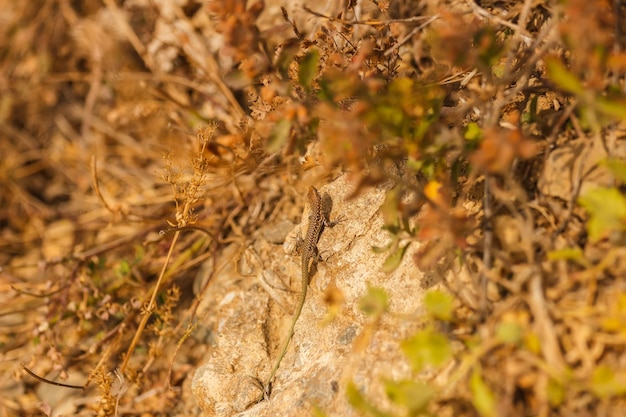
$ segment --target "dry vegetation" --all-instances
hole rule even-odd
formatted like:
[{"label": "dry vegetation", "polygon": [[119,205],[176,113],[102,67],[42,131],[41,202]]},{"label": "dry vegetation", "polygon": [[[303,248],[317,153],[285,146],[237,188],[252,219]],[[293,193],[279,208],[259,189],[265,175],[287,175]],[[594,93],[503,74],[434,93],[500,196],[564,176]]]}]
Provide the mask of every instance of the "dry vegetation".
[{"label": "dry vegetation", "polygon": [[[185,415],[180,393],[202,356],[205,337],[194,333],[197,304],[211,280],[197,280],[197,269],[231,242],[245,243],[252,233],[301,195],[303,177],[320,185],[346,172],[358,191],[384,183],[389,191],[382,212],[392,239],[385,268],[393,269],[410,243],[422,242],[415,264],[424,270],[453,264],[469,278],[466,282],[446,282],[455,303],[438,293],[426,302],[434,317],[430,329],[405,343],[405,352],[416,373],[457,361],[446,388],[426,388],[416,380],[388,383],[390,399],[408,415],[502,416],[555,415],[618,415],[626,406],[626,257],[625,139],[626,103],[626,7],[620,1],[357,1],[338,7],[282,10],[272,2],[212,1],[107,0],[18,2],[0,1],[0,134],[2,146],[0,204],[0,369],[0,416],[49,414],[52,406],[71,415]],[[348,389],[350,402],[365,415],[388,415],[356,390]],[[51,387],[26,372],[83,389]]]}]

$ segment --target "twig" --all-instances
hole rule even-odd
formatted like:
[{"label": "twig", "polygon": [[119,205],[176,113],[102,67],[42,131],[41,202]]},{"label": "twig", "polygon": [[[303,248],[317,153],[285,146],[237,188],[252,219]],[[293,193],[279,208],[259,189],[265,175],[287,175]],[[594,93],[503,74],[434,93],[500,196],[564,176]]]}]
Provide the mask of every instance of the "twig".
[{"label": "twig", "polygon": [[138,342],[140,337],[155,306],[155,302],[158,291],[164,279],[166,270],[168,266],[178,239],[180,235],[180,231],[176,231],[173,238],[167,255],[155,286],[152,293],[150,300],[144,310],[142,318],[124,358],[124,362],[120,368],[120,372],[123,373],[133,352],[135,347]]},{"label": "twig", "polygon": [[492,212],[491,205],[490,180],[491,176],[486,174],[484,182],[484,189],[483,206],[484,216],[486,220],[484,223],[484,233],[483,256],[483,268],[481,268],[480,279],[481,303],[481,311],[484,317],[487,312],[487,286],[488,284],[487,271],[491,269],[492,259],[493,235]]},{"label": "twig", "polygon": [[102,194],[100,190],[99,185],[97,173],[97,161],[94,154],[91,157],[91,169],[93,186],[97,196],[102,205],[112,214],[114,214],[114,210],[109,205]]},{"label": "twig", "polygon": [[440,18],[437,13],[436,15],[429,17],[425,22],[418,26],[414,28],[404,37],[384,52],[384,56],[387,56],[393,52],[393,50],[397,49],[413,37],[413,35],[423,29],[431,23]]},{"label": "twig", "polygon": [[[518,24],[514,24],[506,20],[500,18],[491,14],[486,10],[478,5],[472,0],[468,0],[468,4],[476,14],[487,19],[494,21],[499,24],[506,27],[513,29],[521,38],[527,45],[533,40],[532,36],[524,29]],[[525,4],[528,3],[532,4],[532,1],[526,1]],[[525,21],[521,19],[518,21],[522,22]]]},{"label": "twig", "polygon": [[348,25],[357,25],[380,26],[388,25],[392,23],[407,23],[423,21],[432,17],[424,16],[417,16],[409,18],[405,18],[382,20],[375,19],[365,20],[360,20],[356,19],[352,20],[343,19],[325,15],[321,13],[314,11],[305,5],[302,7],[305,11],[317,17],[320,17],[326,19],[331,22],[335,22]]},{"label": "twig", "polygon": [[62,383],[49,380],[40,376],[36,374],[28,368],[23,364],[21,364],[22,368],[31,376],[39,381],[52,385],[69,388],[76,389],[81,389],[81,390],[85,387],[81,386],[80,386]]}]

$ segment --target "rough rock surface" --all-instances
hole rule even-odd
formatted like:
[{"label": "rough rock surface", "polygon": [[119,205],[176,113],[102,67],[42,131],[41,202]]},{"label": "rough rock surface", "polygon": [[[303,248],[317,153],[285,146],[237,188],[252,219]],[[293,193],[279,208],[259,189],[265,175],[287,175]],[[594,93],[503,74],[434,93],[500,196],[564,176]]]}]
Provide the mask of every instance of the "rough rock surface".
[{"label": "rough rock surface", "polygon": [[[306,302],[287,353],[276,375],[270,400],[258,401],[262,394],[254,379],[266,380],[288,330],[300,282],[300,257],[289,255],[279,245],[265,241],[260,234],[238,258],[227,253],[221,263],[227,266],[216,277],[210,292],[205,299],[203,325],[208,326],[215,332],[215,343],[207,348],[205,363],[195,373],[192,388],[196,400],[206,416],[291,416],[310,415],[315,406],[329,415],[353,416],[357,414],[348,403],[345,392],[346,382],[351,381],[378,405],[386,402],[381,380],[409,377],[410,369],[399,349],[399,343],[418,328],[423,291],[430,285],[413,265],[410,254],[406,255],[399,268],[389,275],[381,271],[381,266],[387,254],[374,254],[372,246],[385,246],[389,239],[387,233],[381,229],[383,222],[378,209],[384,196],[384,190],[368,190],[355,200],[343,201],[350,191],[342,178],[327,187],[321,187],[320,192],[328,192],[333,202],[331,217],[345,216],[345,220],[333,228],[324,230],[318,245],[322,258],[312,279]],[[368,286],[382,287],[389,294],[389,313],[374,324],[359,308],[359,301],[367,292]],[[285,239],[284,248],[293,247],[293,237],[301,227],[296,226]]]}]

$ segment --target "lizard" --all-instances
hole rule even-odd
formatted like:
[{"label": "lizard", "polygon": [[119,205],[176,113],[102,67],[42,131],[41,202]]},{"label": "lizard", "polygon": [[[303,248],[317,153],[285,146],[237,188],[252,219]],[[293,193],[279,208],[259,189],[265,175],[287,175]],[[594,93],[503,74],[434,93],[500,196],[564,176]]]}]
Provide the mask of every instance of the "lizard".
[{"label": "lizard", "polygon": [[317,243],[324,227],[332,227],[341,221],[341,219],[330,221],[326,212],[322,199],[316,187],[310,186],[308,192],[307,197],[309,205],[309,222],[306,234],[304,239],[299,237],[296,246],[300,248],[301,260],[301,281],[302,289],[292,319],[289,332],[269,377],[263,387],[265,396],[269,397],[272,381],[288,348],[290,342],[294,334],[295,327],[303,308],[306,298],[308,286],[310,282],[312,266],[319,258],[318,254]]}]

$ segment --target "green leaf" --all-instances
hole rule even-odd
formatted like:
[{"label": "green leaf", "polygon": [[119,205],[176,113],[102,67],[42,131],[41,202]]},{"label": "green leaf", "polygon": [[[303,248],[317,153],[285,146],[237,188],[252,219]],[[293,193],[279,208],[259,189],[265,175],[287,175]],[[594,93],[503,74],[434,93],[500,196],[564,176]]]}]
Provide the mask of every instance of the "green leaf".
[{"label": "green leaf", "polygon": [[362,412],[375,417],[392,417],[392,415],[381,411],[367,401],[363,396],[359,390],[354,383],[350,382],[346,388],[346,394],[349,402],[353,407]]},{"label": "green leaf", "polygon": [[392,254],[387,257],[382,266],[383,272],[389,273],[393,271],[398,267],[401,262],[406,251],[409,245],[410,244],[405,245],[397,248]]},{"label": "green leaf", "polygon": [[[499,41],[498,36],[494,28],[489,26],[485,26],[476,33],[474,37],[474,45],[476,45],[479,55],[479,60],[485,67],[489,67],[492,69],[492,73],[497,76],[494,71],[493,66],[496,65],[503,52],[503,43]],[[501,79],[501,76],[497,77]],[[503,73],[504,69],[501,70]]]},{"label": "green leaf", "polygon": [[479,370],[475,370],[470,378],[470,388],[472,392],[472,403],[480,415],[484,417],[496,417],[496,401],[493,393],[483,380]]},{"label": "green leaf", "polygon": [[408,94],[410,95],[413,94],[413,88],[415,84],[414,80],[408,77],[401,77],[394,79],[391,83],[389,87],[389,91],[393,97],[400,98],[398,97],[403,97]]},{"label": "green leaf", "polygon": [[503,321],[498,325],[496,334],[497,334],[498,339],[505,343],[517,344],[521,341],[523,337],[524,329],[518,323],[511,321]]},{"label": "green leaf", "polygon": [[585,257],[583,251],[577,247],[572,248],[566,248],[558,250],[548,252],[548,260],[553,261],[557,261],[561,260],[572,261],[577,263],[585,267],[589,267],[591,266],[589,262]]},{"label": "green leaf", "polygon": [[281,149],[286,143],[288,139],[291,132],[292,123],[291,120],[285,119],[280,119],[274,126],[271,132],[267,145],[267,151],[270,153],[274,153]]},{"label": "green leaf", "polygon": [[533,97],[530,101],[528,108],[528,111],[524,111],[521,119],[522,123],[530,123],[536,121],[538,113],[537,114],[538,100],[539,96],[537,95],[533,95]]},{"label": "green leaf", "polygon": [[547,386],[547,397],[549,402],[551,406],[556,407],[560,406],[562,404],[565,397],[565,390],[562,384],[559,383],[553,379],[549,378]]},{"label": "green leaf", "polygon": [[499,79],[502,79],[505,74],[506,68],[506,64],[507,63],[504,61],[494,63],[491,69],[491,71],[494,76]]},{"label": "green leaf", "polygon": [[612,302],[606,314],[601,321],[601,329],[611,332],[619,332],[623,334],[626,332],[626,294],[621,293],[614,302]]},{"label": "green leaf", "polygon": [[621,160],[613,158],[608,158],[600,162],[600,164],[608,169],[615,178],[622,184],[626,184],[626,163]]},{"label": "green leaf", "polygon": [[448,321],[452,319],[453,297],[448,294],[438,290],[435,290],[427,292],[424,298],[424,306],[432,316],[441,320]]},{"label": "green leaf", "polygon": [[538,355],[541,351],[541,341],[537,335],[537,334],[531,332],[524,334],[524,347],[530,351]]},{"label": "green leaf", "polygon": [[582,95],[585,90],[581,82],[573,73],[569,72],[558,58],[554,57],[548,57],[546,60],[546,67],[549,78],[559,87],[568,92],[578,95]]},{"label": "green leaf", "polygon": [[548,260],[552,261],[565,260],[580,261],[585,258],[582,251],[578,246],[573,248],[566,248],[558,250],[548,252]]},{"label": "green leaf", "polygon": [[433,397],[435,393],[433,388],[425,383],[409,380],[402,381],[384,381],[386,394],[394,404],[408,408],[408,415],[416,415],[427,410],[426,408]]},{"label": "green leaf", "polygon": [[319,52],[314,48],[305,55],[300,63],[298,77],[299,83],[306,89],[304,90],[310,91],[315,77],[318,71],[319,56]]},{"label": "green leaf", "polygon": [[283,44],[276,60],[275,65],[278,69],[283,77],[286,79],[288,78],[288,73],[290,64],[292,63],[301,48],[301,42],[298,38]]},{"label": "green leaf", "polygon": [[129,263],[126,259],[121,259],[115,270],[116,276],[119,277],[125,277],[129,275],[131,271],[131,267]]},{"label": "green leaf", "polygon": [[388,296],[385,290],[381,288],[377,287],[368,287],[368,291],[366,295],[360,299],[359,304],[360,309],[366,314],[375,316],[379,316],[387,310],[388,304]]},{"label": "green leaf", "polygon": [[620,120],[626,120],[626,103],[622,100],[612,100],[602,97],[598,97],[595,102],[597,109],[607,115]]},{"label": "green leaf", "polygon": [[625,230],[626,210],[626,200],[616,188],[610,188],[600,187],[588,191],[578,199],[579,203],[589,212],[590,218],[587,223],[587,228],[590,240],[594,242],[605,236],[609,231]]},{"label": "green leaf", "polygon": [[[231,88],[236,89],[244,89],[250,85],[252,81],[247,74],[240,70],[232,69],[234,70],[229,71],[223,75],[223,79],[226,84]],[[195,113],[194,115],[197,120],[201,123],[207,121],[199,114]]]},{"label": "green leaf", "polygon": [[386,252],[393,246],[394,242],[394,240],[391,241],[391,242],[383,246],[372,246],[372,251],[377,254],[385,253]]},{"label": "green leaf", "polygon": [[419,332],[412,337],[406,340],[401,343],[401,348],[413,367],[414,371],[419,372],[423,370],[425,366],[429,365],[434,367],[438,367],[444,364],[451,356],[451,348],[448,339],[443,335],[433,330],[426,329]]},{"label": "green leaf", "polygon": [[591,389],[595,395],[601,398],[605,398],[613,396],[626,394],[626,376],[622,373],[616,374],[612,369],[605,365],[600,365],[594,369],[591,381]]},{"label": "green leaf", "polygon": [[467,126],[464,134],[464,138],[469,141],[472,142],[478,141],[482,136],[483,134],[482,130],[478,124],[474,122],[470,122]]},{"label": "green leaf", "polygon": [[327,417],[326,413],[323,410],[319,405],[315,404],[313,406],[313,416],[316,417]]},{"label": "green leaf", "polygon": [[400,197],[398,188],[395,188],[388,191],[385,196],[385,199],[380,207],[384,222],[385,226],[395,226],[399,225],[399,217],[400,219],[399,209],[398,209]]}]

